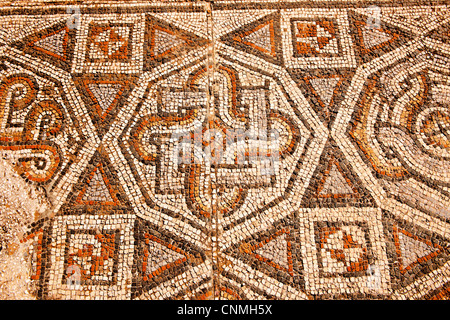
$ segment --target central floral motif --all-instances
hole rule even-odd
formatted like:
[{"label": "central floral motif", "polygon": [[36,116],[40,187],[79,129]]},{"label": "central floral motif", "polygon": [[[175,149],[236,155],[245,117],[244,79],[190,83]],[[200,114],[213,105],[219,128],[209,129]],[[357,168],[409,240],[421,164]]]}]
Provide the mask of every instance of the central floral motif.
[{"label": "central floral motif", "polygon": [[[159,177],[156,183],[155,193],[161,194],[183,192],[189,209],[201,219],[208,219],[214,211],[226,216],[238,208],[244,201],[249,188],[268,186],[273,184],[279,171],[279,160],[294,152],[300,133],[290,118],[279,111],[271,109],[267,103],[269,84],[266,80],[262,86],[244,88],[238,87],[236,70],[220,65],[215,71],[210,72],[207,68],[200,68],[190,75],[183,89],[157,86],[156,97],[147,103],[155,103],[157,112],[148,114],[135,123],[131,131],[130,142],[131,150],[141,163],[154,166]],[[208,97],[209,78],[215,79],[212,85],[213,94]]]}]

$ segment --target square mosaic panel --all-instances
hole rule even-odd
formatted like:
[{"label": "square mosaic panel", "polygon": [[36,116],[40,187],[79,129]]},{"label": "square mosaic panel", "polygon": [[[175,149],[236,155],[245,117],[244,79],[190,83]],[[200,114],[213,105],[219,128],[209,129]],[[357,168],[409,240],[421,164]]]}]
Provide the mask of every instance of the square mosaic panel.
[{"label": "square mosaic panel", "polygon": [[48,272],[49,276],[48,285],[48,297],[52,299],[71,299],[75,298],[90,299],[125,299],[129,294],[131,286],[131,264],[133,256],[133,245],[134,240],[133,229],[134,216],[129,214],[94,215],[76,215],[58,216],[53,222],[51,234],[52,244],[49,248],[49,257],[52,262]]},{"label": "square mosaic panel", "polygon": [[447,2],[375,2],[223,1],[186,3],[174,1],[157,3],[115,3],[70,5],[60,2],[45,5],[38,3],[0,7],[0,151],[29,186],[45,191],[52,207],[36,219],[21,241],[30,245],[30,272],[37,299],[265,299],[293,300],[310,299],[443,299],[449,297],[450,181],[450,10]]}]

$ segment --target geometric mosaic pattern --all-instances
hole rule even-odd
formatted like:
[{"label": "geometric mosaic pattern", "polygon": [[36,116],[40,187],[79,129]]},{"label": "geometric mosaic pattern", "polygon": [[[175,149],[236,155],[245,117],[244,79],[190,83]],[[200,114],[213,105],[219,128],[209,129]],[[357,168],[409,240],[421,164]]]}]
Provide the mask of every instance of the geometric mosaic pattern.
[{"label": "geometric mosaic pattern", "polygon": [[[38,217],[21,240],[34,248],[29,264],[38,299],[447,299],[450,295],[450,22],[448,5],[380,4],[375,14],[364,5],[335,5],[329,3],[216,1],[191,3],[108,3],[105,7],[81,5],[79,15],[70,15],[65,5],[0,8],[0,151],[28,184],[45,190],[52,205],[50,211]],[[266,144],[248,139],[232,148],[224,147],[225,131],[278,129],[277,164],[268,175],[262,171],[268,164],[251,154],[271,153]],[[176,163],[178,148],[188,148],[189,163]],[[183,144],[182,135],[202,139],[200,143]],[[213,160],[201,155],[212,150]],[[232,159],[232,164],[224,164],[217,159]],[[240,151],[245,161],[235,162]]]}]

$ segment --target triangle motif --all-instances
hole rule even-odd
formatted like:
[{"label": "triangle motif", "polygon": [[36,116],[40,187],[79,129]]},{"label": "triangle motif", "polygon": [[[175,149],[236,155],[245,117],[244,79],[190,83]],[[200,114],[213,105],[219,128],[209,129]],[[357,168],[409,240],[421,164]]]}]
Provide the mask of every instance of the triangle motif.
[{"label": "triangle motif", "polygon": [[13,42],[18,40],[22,40],[26,37],[34,33],[35,30],[43,30],[49,27],[53,26],[59,22],[65,19],[61,17],[50,16],[46,17],[45,15],[38,16],[28,15],[21,15],[19,20],[14,14],[10,16],[4,16],[0,17],[0,39],[8,43]]},{"label": "triangle motif", "polygon": [[387,42],[393,38],[393,36],[379,29],[371,28],[367,27],[363,28],[362,29],[363,43],[365,48],[370,49],[376,46],[381,45],[386,42]]},{"label": "triangle motif", "polygon": [[171,244],[167,244],[162,241],[154,236],[146,232],[145,237],[146,248],[144,250],[144,255],[146,258],[143,264],[143,270],[144,275],[143,277],[144,281],[150,279],[154,276],[165,270],[169,269],[186,261],[187,261],[187,256],[185,252]]},{"label": "triangle motif", "polygon": [[338,162],[332,157],[329,163],[328,168],[325,172],[324,177],[322,181],[317,190],[318,197],[325,198],[357,197],[359,197],[358,193],[353,186],[351,182],[345,175],[342,171],[340,167]]},{"label": "triangle motif", "polygon": [[323,185],[322,189],[319,194],[323,196],[325,195],[332,194],[334,195],[351,194],[353,193],[353,191],[343,175],[338,169],[334,162]]},{"label": "triangle motif", "polygon": [[399,252],[400,270],[403,273],[405,273],[417,264],[427,261],[432,258],[436,256],[442,249],[439,245],[431,243],[431,242],[425,239],[420,238],[417,236],[412,234],[405,230],[400,229],[394,226],[395,236],[395,242],[397,249],[398,254]]},{"label": "triangle motif", "polygon": [[155,57],[163,56],[174,50],[177,47],[187,44],[187,41],[174,34],[173,32],[159,27],[155,27],[154,30],[152,45],[153,43],[153,53]]},{"label": "triangle motif", "polygon": [[184,260],[185,256],[177,252],[172,250],[161,244],[154,241],[150,241],[148,245],[149,255],[147,261],[147,269],[149,273],[153,272],[163,267],[174,263],[179,260]]},{"label": "triangle motif", "polygon": [[267,16],[272,13],[277,12],[274,10],[243,10],[237,15],[234,10],[221,10],[216,13],[215,11],[214,31],[215,37],[221,37],[225,35],[230,33],[230,30],[236,30],[252,23]]},{"label": "triangle motif", "polygon": [[114,81],[88,81],[90,80],[84,82],[86,88],[91,98],[96,104],[96,110],[99,116],[104,120],[115,105],[118,100],[123,93],[124,85],[122,82]]},{"label": "triangle motif", "polygon": [[235,37],[234,40],[243,43],[252,47],[262,52],[270,55],[276,57],[275,48],[275,41],[273,21],[274,20],[270,20],[265,23],[258,26],[250,31],[244,33]]},{"label": "triangle motif", "polygon": [[287,237],[288,231],[284,230],[280,230],[270,237],[262,241],[258,244],[252,247],[251,252],[257,259],[266,263],[271,266],[276,268],[287,272],[291,275],[293,275],[291,244]]},{"label": "triangle motif", "polygon": [[91,173],[89,177],[85,186],[79,194],[76,200],[79,204],[92,205],[113,205],[115,206],[120,204],[111,187],[104,171],[101,163],[99,163]]},{"label": "triangle motif", "polygon": [[396,41],[400,38],[400,35],[385,29],[379,28],[371,28],[364,22],[359,21],[355,21],[355,24],[360,40],[359,40],[361,48],[362,53],[365,54],[375,50],[381,49]]},{"label": "triangle motif", "polygon": [[289,268],[287,247],[286,234],[284,234],[270,241],[259,249],[255,250],[255,253],[269,260],[270,260],[284,268],[287,269]]},{"label": "triangle motif", "polygon": [[90,181],[86,191],[82,198],[83,201],[108,202],[112,202],[113,200],[103,179],[101,174],[97,171],[96,171]]},{"label": "triangle motif", "polygon": [[208,24],[207,17],[205,12],[176,12],[172,11],[168,12],[148,13],[155,17],[159,20],[169,24],[183,30],[185,30],[198,36],[204,38],[208,38]]},{"label": "triangle motif", "polygon": [[36,49],[49,55],[64,61],[66,60],[66,50],[68,38],[68,31],[66,27],[55,32],[46,35],[37,40],[31,42],[29,45]]},{"label": "triangle motif", "polygon": [[342,79],[338,77],[334,77],[332,78],[312,78],[308,80],[311,84],[311,85],[324,104],[325,104],[327,108],[330,107],[334,93],[335,90],[337,86],[342,80]]},{"label": "triangle motif", "polygon": [[[193,50],[206,45],[210,40],[198,35],[200,32],[195,32],[190,28],[179,28],[178,23],[168,24],[174,17],[164,19],[158,14],[151,14],[156,18],[148,17],[145,31],[144,52],[144,71],[148,71],[162,63],[166,63],[170,59],[184,55]],[[176,15],[179,23],[183,23],[178,19],[182,19],[182,15]],[[183,22],[186,24],[191,23],[188,21]],[[185,16],[189,17],[190,15]]]}]

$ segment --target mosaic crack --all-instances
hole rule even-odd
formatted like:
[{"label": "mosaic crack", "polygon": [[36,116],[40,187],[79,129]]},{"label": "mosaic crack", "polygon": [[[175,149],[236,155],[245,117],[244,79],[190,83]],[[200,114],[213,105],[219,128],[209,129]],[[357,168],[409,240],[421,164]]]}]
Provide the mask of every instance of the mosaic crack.
[{"label": "mosaic crack", "polygon": [[[0,7],[0,153],[26,185],[44,193],[50,205],[35,214],[35,219],[16,240],[28,248],[27,265],[34,299],[442,299],[449,298],[450,112],[450,22],[447,4],[396,3],[367,6],[337,2],[304,4],[297,2],[264,3],[219,1],[212,3],[113,4],[69,6],[64,4],[24,7]],[[5,222],[1,255],[14,252],[14,244]]]}]

